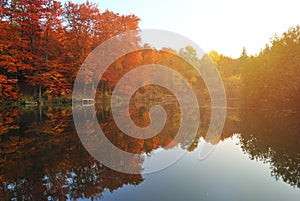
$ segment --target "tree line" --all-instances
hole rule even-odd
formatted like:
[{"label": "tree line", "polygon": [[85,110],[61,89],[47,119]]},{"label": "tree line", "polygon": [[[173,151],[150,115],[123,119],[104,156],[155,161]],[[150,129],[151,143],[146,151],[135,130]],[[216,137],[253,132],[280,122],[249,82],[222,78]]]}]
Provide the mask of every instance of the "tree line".
[{"label": "tree line", "polygon": [[262,49],[259,54],[250,57],[244,47],[240,57],[235,59],[225,56],[214,51],[213,51],[208,54],[219,70],[224,82],[227,95],[229,99],[233,97],[238,99],[241,108],[245,108],[274,110],[293,110],[300,111],[300,30],[300,26],[296,26],[290,28],[280,36],[276,34],[271,38],[269,43]]},{"label": "tree line", "polygon": [[300,110],[300,33],[300,26],[295,26],[282,34],[282,36],[275,35],[261,52],[256,56],[250,56],[252,57],[244,56],[242,59],[240,66],[242,82],[241,90],[241,94],[243,102],[247,107],[283,110]]},{"label": "tree line", "polygon": [[[45,0],[39,1],[1,0],[0,29],[0,100],[19,100],[29,96],[40,98],[44,97],[50,100],[54,97],[68,96],[72,91],[73,84],[79,68],[85,59],[92,50],[104,41],[120,33],[131,30],[138,30],[139,17],[132,15],[121,15],[108,11],[101,12],[95,4],[88,2],[80,4],[69,2],[62,4],[54,0]],[[299,93],[300,87],[300,43],[300,29],[298,25],[286,31],[282,36],[275,35],[259,54],[252,56],[248,56],[244,48],[241,56],[235,59],[212,51],[201,58],[197,58],[197,52],[190,46],[185,47],[178,51],[165,48],[157,50],[138,52],[120,57],[108,70],[104,79],[99,82],[99,87],[102,95],[113,87],[117,80],[130,70],[139,65],[154,63],[171,66],[185,76],[193,86],[203,88],[203,81],[197,78],[194,71],[190,70],[186,62],[177,58],[177,54],[197,65],[208,65],[206,60],[211,59],[218,69],[223,79],[230,106],[237,106],[237,103],[230,100],[238,100],[238,106],[250,108],[291,109],[299,110],[300,97]],[[138,35],[135,41],[135,45],[140,45]]]}]

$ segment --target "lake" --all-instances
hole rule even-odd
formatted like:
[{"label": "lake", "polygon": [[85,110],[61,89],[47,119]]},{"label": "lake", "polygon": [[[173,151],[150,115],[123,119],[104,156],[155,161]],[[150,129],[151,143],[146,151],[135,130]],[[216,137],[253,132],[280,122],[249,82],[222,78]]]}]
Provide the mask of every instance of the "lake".
[{"label": "lake", "polygon": [[[210,109],[206,107],[201,108],[201,125],[191,145],[172,141],[179,127],[180,121],[180,111],[176,102],[167,102],[163,104],[168,117],[166,125],[158,135],[144,140],[131,138],[120,131],[115,123],[109,106],[104,103],[96,104],[96,118],[107,138],[120,149],[138,156],[138,160],[124,162],[127,167],[139,170],[139,174],[128,174],[116,171],[105,166],[94,159],[82,144],[74,125],[71,106],[61,106],[9,108],[1,108],[0,119],[0,200],[76,200],[149,201],[164,201],[168,200],[177,201],[194,201],[203,200],[214,201],[269,200],[280,201],[284,200],[293,201],[299,201],[300,194],[300,113],[296,111],[284,110],[274,111],[259,109],[241,109],[237,107],[228,107],[224,129],[221,135],[216,134],[216,138],[205,138],[210,118]],[[148,114],[150,105],[142,106],[135,104],[131,109],[132,120],[140,127],[148,125],[150,121]],[[162,163],[169,158],[180,154],[184,155],[167,167],[152,173],[144,173],[148,168]],[[207,140],[213,148],[205,158],[198,157]],[[82,129],[89,135],[93,135],[95,128],[85,120]],[[92,108],[87,106],[82,110],[83,120],[89,117]],[[100,141],[98,146],[90,149],[99,149],[102,145]],[[109,158],[114,161],[113,153]],[[195,124],[198,122],[189,122]]]}]

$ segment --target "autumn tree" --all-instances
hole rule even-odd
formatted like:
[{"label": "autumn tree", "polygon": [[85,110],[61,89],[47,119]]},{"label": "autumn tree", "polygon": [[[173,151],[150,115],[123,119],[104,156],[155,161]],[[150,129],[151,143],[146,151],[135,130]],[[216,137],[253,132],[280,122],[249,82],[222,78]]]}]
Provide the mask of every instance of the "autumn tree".
[{"label": "autumn tree", "polygon": [[84,60],[91,51],[101,43],[110,38],[118,34],[131,30],[137,30],[138,26],[139,18],[133,15],[128,15],[124,16],[108,11],[102,12],[98,9],[97,5],[89,2],[79,4],[68,2],[62,6],[60,2],[53,0],[44,0],[40,1],[30,0],[26,1],[16,0],[1,0],[1,5],[0,26],[1,30],[0,37],[0,83],[1,99],[16,99],[22,92],[26,96],[31,95],[42,98],[43,94],[49,96],[64,96],[71,93],[73,83],[79,68]]}]

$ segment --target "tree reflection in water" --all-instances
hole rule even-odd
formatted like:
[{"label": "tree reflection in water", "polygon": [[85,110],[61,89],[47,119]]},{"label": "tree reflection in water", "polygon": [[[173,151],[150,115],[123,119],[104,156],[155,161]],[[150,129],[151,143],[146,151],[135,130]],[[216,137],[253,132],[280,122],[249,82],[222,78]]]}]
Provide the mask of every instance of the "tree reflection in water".
[{"label": "tree reflection in water", "polygon": [[266,163],[270,163],[271,169],[271,175],[277,180],[281,178],[287,183],[294,187],[300,188],[300,137],[299,139],[300,131],[300,114],[291,110],[273,111],[265,111],[243,110],[241,112],[240,133],[241,131],[240,140],[241,146],[244,152],[248,154],[252,160],[261,160]]},{"label": "tree reflection in water", "polygon": [[[41,112],[34,109],[20,110],[16,108],[8,108],[1,111],[0,122],[1,129],[0,158],[0,200],[9,200],[13,198],[20,200],[62,200],[82,198],[86,197],[92,199],[101,198],[105,190],[113,191],[126,185],[138,185],[143,181],[142,170],[143,154],[150,154],[153,150],[168,145],[169,149],[178,145],[183,149],[191,151],[195,150],[201,137],[205,137],[210,116],[210,110],[201,108],[201,122],[202,126],[199,130],[192,146],[188,146],[185,142],[176,142],[172,141],[180,123],[180,112],[177,101],[171,97],[168,104],[164,104],[168,117],[165,128],[155,137],[145,140],[135,139],[124,134],[117,128],[113,120],[109,106],[97,105],[97,117],[104,132],[111,142],[120,148],[131,153],[137,153],[141,155],[141,163],[129,165],[140,168],[142,174],[126,174],[114,171],[94,160],[82,145],[77,135],[73,124],[71,108],[44,108]],[[251,159],[258,159],[270,164],[271,168],[271,175],[276,179],[282,178],[285,182],[300,189],[300,155],[299,136],[300,126],[298,113],[286,112],[262,112],[247,110],[228,110],[225,127],[221,139],[210,139],[213,144],[230,137],[234,132],[239,132],[240,145],[245,153],[249,155]],[[160,100],[144,101],[142,96],[146,97],[151,93],[151,89],[146,92],[141,89],[136,96],[140,96],[138,100],[132,99],[133,103],[130,107],[133,121],[140,126],[146,126],[149,122],[148,112],[151,105]],[[93,132],[93,127],[84,124],[87,132]]]},{"label": "tree reflection in water", "polygon": [[[39,116],[37,111],[25,111],[18,122],[20,128],[16,130],[11,130],[1,135],[0,182],[0,196],[1,200],[9,200],[13,198],[20,200],[46,200],[50,199],[57,200],[67,200],[68,198],[72,200],[79,198],[87,197],[93,200],[94,199],[101,196],[105,189],[113,191],[127,184],[134,185],[140,184],[143,180],[142,175],[132,175],[120,173],[112,170],[102,165],[91,157],[85,150],[75,132],[70,109],[53,109],[49,108],[43,115],[42,121],[34,121],[35,117]],[[13,124],[10,120],[9,125]],[[2,120],[7,119],[3,117]]]}]

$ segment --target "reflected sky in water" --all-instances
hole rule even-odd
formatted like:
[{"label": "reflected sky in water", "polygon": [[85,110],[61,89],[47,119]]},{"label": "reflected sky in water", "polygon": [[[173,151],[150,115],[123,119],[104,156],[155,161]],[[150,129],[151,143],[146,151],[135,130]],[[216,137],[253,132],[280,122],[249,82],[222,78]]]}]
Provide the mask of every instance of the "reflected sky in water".
[{"label": "reflected sky in water", "polygon": [[[7,108],[1,112],[0,175],[0,200],[110,200],[117,201],[162,200],[187,201],[202,200],[221,201],[248,200],[282,200],[297,201],[300,196],[299,139],[295,137],[299,135],[299,113],[280,113],[232,110],[228,111],[222,138],[210,142],[217,142],[216,148],[203,160],[199,160],[200,142],[204,142],[205,132],[199,132],[193,149],[178,143],[168,149],[161,148],[169,141],[170,133],[178,121],[171,122],[171,127],[166,127],[163,135],[145,142],[138,141],[139,146],[127,146],[128,142],[132,143],[132,139],[124,137],[112,124],[112,117],[108,107],[99,109],[97,116],[104,129],[109,129],[108,135],[112,141],[127,151],[140,153],[142,159],[146,154],[148,158],[141,164],[131,164],[135,166],[140,165],[145,168],[159,164],[164,159],[164,153],[175,155],[183,151],[188,151],[185,155],[171,166],[157,173],[129,175],[111,170],[93,159],[85,150],[76,134],[72,119],[72,112],[70,108],[34,108],[28,109],[12,108]],[[142,107],[142,113],[139,109],[133,119],[138,123],[142,124],[148,121],[144,112],[148,110]],[[175,111],[170,107],[170,114]],[[85,129],[93,130],[88,125]],[[208,121],[204,117],[203,122]]]},{"label": "reflected sky in water", "polygon": [[103,200],[112,200],[116,201],[127,200],[150,200],[185,200],[189,201],[198,200],[226,200],[230,201],[237,200],[294,200],[298,200],[300,195],[300,190],[296,188],[292,188],[281,180],[277,181],[270,176],[270,164],[263,164],[263,162],[250,160],[248,156],[244,154],[240,147],[238,137],[234,136],[218,144],[216,148],[209,157],[202,161],[198,160],[198,149],[193,152],[186,155],[178,162],[171,167],[160,172],[150,175],[145,175],[145,181],[141,184],[135,187],[127,186],[112,193],[105,191]]}]

